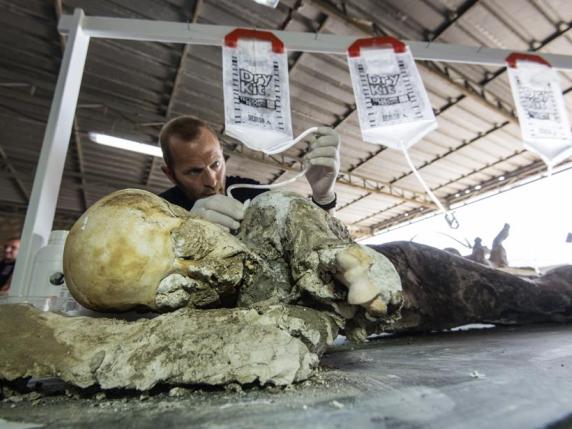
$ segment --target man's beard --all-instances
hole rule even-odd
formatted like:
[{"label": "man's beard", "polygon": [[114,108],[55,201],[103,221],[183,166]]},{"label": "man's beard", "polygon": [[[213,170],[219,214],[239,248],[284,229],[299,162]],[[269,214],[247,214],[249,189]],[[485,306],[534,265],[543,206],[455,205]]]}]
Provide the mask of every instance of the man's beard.
[{"label": "man's beard", "polygon": [[216,186],[214,190],[215,194],[225,195],[226,185],[225,187],[226,182],[226,178],[223,176],[221,181],[217,187]]},{"label": "man's beard", "polygon": [[[185,188],[181,183],[175,175],[174,179],[176,186],[181,190],[182,190],[186,197],[192,200],[196,200],[210,196],[211,195],[191,195],[187,192]],[[226,176],[223,175],[220,183],[214,190],[214,195],[219,194],[224,196],[226,189]]]}]

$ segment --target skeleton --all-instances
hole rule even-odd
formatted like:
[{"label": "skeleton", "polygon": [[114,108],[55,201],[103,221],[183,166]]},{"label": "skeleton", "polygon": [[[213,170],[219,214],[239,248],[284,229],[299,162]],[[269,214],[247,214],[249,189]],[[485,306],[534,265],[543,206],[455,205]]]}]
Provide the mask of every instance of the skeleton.
[{"label": "skeleton", "polygon": [[296,194],[268,192],[256,198],[247,212],[239,235],[235,237],[145,191],[125,190],[109,195],[90,208],[73,227],[65,244],[64,269],[70,291],[84,306],[101,311],[123,311],[142,307],[165,314],[126,322],[116,318],[70,317],[21,305],[4,305],[0,317],[0,358],[0,381],[29,377],[59,377],[83,388],[97,383],[104,388],[128,387],[146,390],[159,383],[225,384],[234,382],[284,385],[307,378],[341,328],[350,340],[363,341],[371,333],[438,330],[475,322],[506,323],[562,322],[572,320],[572,266],[558,268],[537,279],[526,280],[423,245],[407,242],[390,243],[370,249],[354,244],[340,223]]},{"label": "skeleton", "polygon": [[381,254],[352,242],[345,228],[333,218],[297,194],[281,192],[264,193],[255,199],[247,211],[240,235],[235,237],[146,191],[128,189],[110,194],[91,207],[74,225],[66,242],[64,257],[64,270],[68,286],[74,297],[85,307],[100,311],[123,311],[135,308],[146,308],[155,311],[171,311],[181,307],[204,308],[239,306],[250,306],[263,301],[269,304],[283,303],[330,309],[341,320],[383,318],[388,324],[397,316],[402,302],[400,279],[392,264]]}]

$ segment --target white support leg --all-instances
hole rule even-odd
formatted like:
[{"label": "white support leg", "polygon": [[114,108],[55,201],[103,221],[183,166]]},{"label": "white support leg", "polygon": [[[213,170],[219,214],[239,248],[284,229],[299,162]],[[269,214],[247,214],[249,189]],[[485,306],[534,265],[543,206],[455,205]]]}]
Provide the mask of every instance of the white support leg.
[{"label": "white support leg", "polygon": [[83,11],[77,9],[73,16],[73,25],[69,35],[60,70],[43,141],[23,230],[21,243],[10,291],[10,296],[28,296],[33,294],[33,285],[30,285],[32,267],[36,252],[46,244],[52,229],[56,206],[77,104],[90,37],[81,29],[84,18]]}]

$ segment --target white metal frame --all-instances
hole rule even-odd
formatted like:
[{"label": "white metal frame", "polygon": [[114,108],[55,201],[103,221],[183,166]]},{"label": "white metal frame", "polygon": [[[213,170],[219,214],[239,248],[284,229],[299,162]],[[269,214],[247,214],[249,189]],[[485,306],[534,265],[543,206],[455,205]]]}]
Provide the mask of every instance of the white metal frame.
[{"label": "white metal frame", "polygon": [[[21,246],[17,260],[10,296],[30,296],[30,278],[35,254],[47,241],[51,231],[68,147],[90,38],[102,38],[223,46],[224,36],[235,28],[224,26],[85,16],[81,9],[76,9],[73,15],[61,16],[58,29],[69,37],[65,50],[50,111],[23,231]],[[472,47],[450,44],[406,41],[415,59],[449,62],[504,66],[506,57],[513,51],[480,47]],[[294,51],[345,55],[347,49],[358,37],[324,34],[278,31],[270,30],[284,42],[286,49]],[[572,71],[572,56],[542,53],[542,56],[557,70]]]},{"label": "white metal frame", "polygon": [[[82,30],[88,37],[132,40],[222,46],[225,35],[237,27],[200,24],[193,24],[118,18],[90,17],[85,16],[81,24]],[[450,44],[426,42],[403,41],[410,47],[413,57],[418,60],[427,60],[471,64],[504,66],[506,57],[515,51]],[[345,55],[348,47],[359,37],[327,34],[268,30],[282,40],[287,50],[294,51]],[[572,55],[543,54],[541,55],[555,68],[561,70],[572,70]],[[70,33],[76,26],[75,16],[62,16],[58,28],[63,33]]]}]

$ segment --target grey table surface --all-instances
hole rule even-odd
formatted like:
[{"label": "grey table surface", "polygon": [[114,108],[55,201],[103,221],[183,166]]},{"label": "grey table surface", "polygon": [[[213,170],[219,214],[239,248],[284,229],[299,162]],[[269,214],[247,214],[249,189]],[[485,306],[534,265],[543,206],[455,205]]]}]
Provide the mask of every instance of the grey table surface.
[{"label": "grey table surface", "polygon": [[[381,337],[359,346],[347,344],[336,345],[322,359],[321,368],[312,379],[285,389],[240,388],[236,386],[226,389],[178,389],[141,395],[135,392],[77,396],[74,392],[47,397],[5,400],[0,405],[0,428],[34,427],[67,428],[203,428],[428,428],[557,428],[572,427],[572,324],[507,327],[431,334]],[[20,426],[8,422],[26,422],[31,426]]]}]

